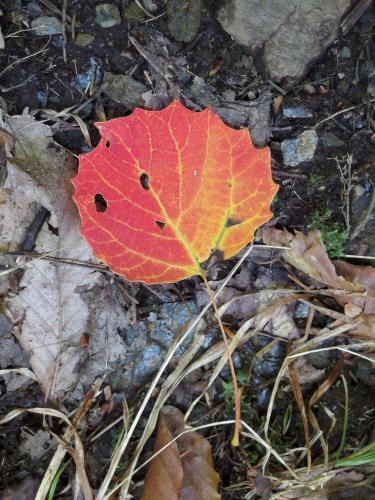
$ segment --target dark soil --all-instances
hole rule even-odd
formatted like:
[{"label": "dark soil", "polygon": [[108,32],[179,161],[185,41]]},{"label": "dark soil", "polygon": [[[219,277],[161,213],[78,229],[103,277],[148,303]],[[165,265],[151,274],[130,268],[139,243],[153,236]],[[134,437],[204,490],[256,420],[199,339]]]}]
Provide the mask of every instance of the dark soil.
[{"label": "dark soil", "polygon": [[[370,186],[375,182],[374,109],[370,104],[369,86],[373,85],[375,40],[374,35],[375,9],[371,8],[347,35],[339,37],[321,58],[312,67],[304,80],[283,96],[283,106],[302,106],[312,112],[311,119],[285,119],[280,109],[272,116],[272,137],[270,142],[275,180],[280,184],[280,190],[274,205],[274,224],[302,231],[316,225],[317,218],[327,227],[337,227],[345,233],[343,210],[343,186],[340,181],[336,160],[352,155],[352,175],[361,184]],[[0,104],[11,114],[20,114],[25,107],[47,120],[41,109],[59,111],[81,103],[81,108],[78,113],[89,129],[93,142],[98,138],[94,124],[102,111],[108,119],[129,114],[129,110],[99,91],[104,70],[124,75],[132,71],[132,77],[150,87],[147,76],[148,64],[136,51],[128,39],[129,33],[141,42],[148,31],[157,30],[170,38],[166,15],[148,23],[124,22],[112,29],[103,29],[94,23],[96,0],[70,0],[66,14],[77,19],[76,31],[94,33],[95,41],[87,47],[79,47],[72,41],[71,24],[67,24],[66,63],[63,58],[63,38],[60,34],[49,37],[37,37],[25,26],[34,18],[44,15],[56,15],[39,1],[7,0],[0,2],[4,15],[0,19],[6,47],[0,54]],[[191,43],[174,43],[172,57],[185,57],[189,71],[204,78],[220,93],[233,87],[227,82],[234,66],[246,52],[225,33],[213,16],[217,2],[211,1],[206,3],[199,33]],[[26,415],[0,428],[0,453],[2,464],[1,490],[28,477],[42,477],[47,462],[34,464],[18,450],[20,430],[25,424],[33,432],[41,427],[41,417]],[[345,367],[349,383],[350,411],[347,441],[352,448],[366,443],[373,430],[374,393],[354,376],[355,367]],[[222,434],[213,444],[216,464],[221,476],[225,498],[242,498],[241,491],[229,493],[228,486],[247,480],[248,467],[255,465],[261,456],[256,446],[230,454],[221,452],[227,446],[231,436]],[[348,112],[334,116],[316,129],[320,140],[313,162],[297,168],[285,168],[282,161],[281,142],[294,137],[307,128],[311,128],[320,121],[349,107]],[[282,437],[283,417],[289,404],[293,402],[292,392],[279,395],[273,437],[276,449],[283,451],[289,447],[303,446],[303,434],[295,403],[290,431]],[[54,127],[56,141],[75,153],[86,152],[88,147],[81,130],[73,120],[61,117],[47,122]],[[339,422],[329,440],[332,451],[339,445],[343,426],[343,390],[338,382],[321,403],[319,411],[323,430],[329,429],[330,421],[325,422],[324,404],[334,413]],[[40,406],[43,402],[35,384],[25,388],[21,395],[14,393],[0,397],[0,412],[3,416],[14,407]],[[89,475],[98,479],[111,452],[106,435],[89,453]],[[264,422],[265,409],[259,403],[260,388],[246,387],[244,392],[254,428]],[[281,93],[260,73],[253,76],[247,89],[258,95],[267,90],[276,97]],[[197,286],[191,279],[187,284],[180,284],[178,293],[190,298]],[[142,288],[139,297],[144,305],[155,304],[155,296]],[[351,253],[363,243],[368,246],[365,235],[349,243],[346,252]],[[220,415],[227,417],[223,399],[219,394],[215,401],[218,409],[213,419]],[[93,67],[96,72],[96,81],[87,93],[84,88]],[[112,0],[121,10],[127,2]],[[219,64],[221,69],[211,77],[210,71]],[[62,0],[50,2],[61,10]],[[177,404],[184,405],[176,396]],[[112,413],[107,423],[115,418]]]}]

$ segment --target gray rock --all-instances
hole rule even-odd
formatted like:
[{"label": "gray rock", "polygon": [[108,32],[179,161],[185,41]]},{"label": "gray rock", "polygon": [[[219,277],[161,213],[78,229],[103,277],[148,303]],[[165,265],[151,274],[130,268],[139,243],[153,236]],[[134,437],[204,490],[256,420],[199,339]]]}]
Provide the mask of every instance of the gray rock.
[{"label": "gray rock", "polygon": [[320,369],[325,369],[330,367],[330,363],[332,359],[332,351],[321,351],[319,352],[311,353],[306,356],[307,359],[315,368]]},{"label": "gray rock", "polygon": [[368,361],[363,359],[359,359],[356,367],[355,374],[358,379],[364,384],[370,386],[375,386],[375,369],[373,364]]},{"label": "gray rock", "polygon": [[147,87],[130,76],[126,75],[118,75],[105,71],[103,85],[103,92],[112,99],[124,105],[129,109],[133,109],[136,107],[142,107],[143,103],[142,94],[148,91]]},{"label": "gray rock", "polygon": [[110,28],[121,23],[121,18],[119,8],[115,5],[108,3],[98,4],[95,8],[96,12],[95,22],[103,28]]},{"label": "gray rock", "polygon": [[296,166],[301,163],[309,161],[313,159],[318,141],[318,137],[315,130],[307,130],[294,139],[284,140],[281,145],[281,149],[282,151],[284,164],[287,166]]},{"label": "gray rock", "polygon": [[75,79],[79,87],[84,91],[86,90],[94,78],[95,75],[95,86],[100,85],[102,78],[102,68],[99,62],[93,57],[91,57],[88,65],[86,69],[84,67],[81,72],[76,75]]},{"label": "gray rock", "polygon": [[194,39],[198,31],[201,18],[202,4],[202,0],[169,0],[167,6],[168,24],[171,34],[176,40],[188,43]]},{"label": "gray rock", "polygon": [[213,107],[218,106],[220,102],[218,97],[214,93],[214,88],[210,85],[206,83],[202,77],[196,76],[190,89],[191,93],[195,100],[198,104],[204,107],[212,106]]},{"label": "gray rock", "polygon": [[131,22],[142,22],[146,19],[144,11],[139,7],[135,1],[133,1],[124,9],[123,14],[123,18],[128,21]]},{"label": "gray rock", "polygon": [[297,304],[297,305],[294,312],[294,318],[299,319],[304,319],[308,317],[310,310],[310,309],[309,305],[301,302]]},{"label": "gray rock", "polygon": [[337,36],[341,19],[351,4],[351,0],[303,0],[262,0],[226,0],[217,13],[217,17],[224,29],[234,37],[236,41],[246,46],[255,53],[263,49],[263,60],[266,72],[270,79],[278,82],[282,81],[286,88],[290,87],[302,78],[308,68],[325,50]]},{"label": "gray rock", "polygon": [[272,377],[276,376],[280,368],[281,363],[279,363],[273,360],[263,359],[256,359],[253,365],[253,370],[255,374],[266,379],[272,378]]},{"label": "gray rock", "polygon": [[350,59],[352,57],[352,53],[350,48],[347,46],[345,46],[341,49],[340,54],[341,58],[348,59]]},{"label": "gray rock", "polygon": [[282,110],[282,114],[283,118],[301,119],[312,118],[313,116],[312,112],[304,107],[302,106],[283,106]]},{"label": "gray rock", "polygon": [[74,43],[78,46],[85,47],[89,45],[95,40],[95,36],[89,33],[78,33],[75,39]]},{"label": "gray rock", "polygon": [[259,407],[263,409],[267,409],[270,399],[272,391],[270,387],[264,387],[258,392],[257,397],[257,402]]},{"label": "gray rock", "polygon": [[46,16],[42,16],[33,20],[31,23],[31,28],[33,29],[36,36],[47,36],[54,35],[62,33],[62,25],[60,21],[55,17]]}]

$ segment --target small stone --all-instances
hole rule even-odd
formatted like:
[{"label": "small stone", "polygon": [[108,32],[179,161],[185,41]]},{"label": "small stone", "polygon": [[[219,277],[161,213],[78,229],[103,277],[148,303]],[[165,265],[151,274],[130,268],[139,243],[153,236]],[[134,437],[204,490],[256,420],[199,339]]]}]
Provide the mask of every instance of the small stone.
[{"label": "small stone", "polygon": [[176,40],[188,43],[194,39],[199,29],[201,18],[202,4],[202,0],[169,0],[167,6],[168,24],[171,34]]},{"label": "small stone", "polygon": [[74,43],[78,46],[85,47],[89,45],[95,40],[95,36],[89,33],[78,33],[75,39]]},{"label": "small stone", "polygon": [[298,303],[298,304],[295,309],[294,314],[294,318],[299,319],[304,319],[308,317],[310,310],[310,308],[308,304],[302,303]]},{"label": "small stone", "polygon": [[283,106],[282,111],[282,116],[285,118],[291,118],[295,119],[302,118],[312,118],[313,116],[312,112],[304,107],[302,106],[294,107],[296,106]]},{"label": "small stone", "polygon": [[144,85],[136,80],[132,77],[127,75],[118,75],[108,72],[104,73],[103,92],[112,99],[124,105],[129,109],[133,109],[137,107],[143,106],[142,94],[147,92],[148,88]]},{"label": "small stone", "polygon": [[359,359],[356,367],[355,374],[358,379],[364,384],[368,386],[375,386],[375,369],[373,364],[367,360]]},{"label": "small stone", "polygon": [[276,376],[280,368],[280,363],[276,362],[272,360],[262,359],[258,359],[254,362],[253,366],[253,370],[255,374],[266,379],[272,378],[272,377]]},{"label": "small stone", "polygon": [[284,165],[294,167],[301,163],[309,161],[313,159],[318,141],[318,137],[315,130],[307,130],[294,139],[284,140],[281,145],[281,148],[283,156]]},{"label": "small stone", "polygon": [[214,93],[214,88],[210,85],[204,81],[203,77],[196,76],[191,87],[191,91],[193,96],[198,104],[205,107],[211,106],[212,107],[219,106],[220,102],[218,98]]},{"label": "small stone", "polygon": [[98,4],[95,8],[96,12],[95,22],[103,28],[110,28],[121,23],[121,18],[119,8],[115,5],[108,3]]},{"label": "small stone", "polygon": [[345,59],[349,59],[353,56],[352,55],[350,48],[346,46],[345,46],[341,49],[340,54],[340,56]]},{"label": "small stone", "polygon": [[75,79],[80,88],[85,91],[94,79],[94,81],[96,86],[100,85],[102,78],[102,68],[100,64],[94,57],[91,57],[89,65],[84,65],[81,72],[76,75]]},{"label": "small stone", "polygon": [[270,399],[272,391],[270,387],[264,387],[258,392],[257,396],[257,400],[258,406],[262,409],[267,409]]},{"label": "small stone", "polygon": [[313,84],[309,83],[307,83],[303,85],[303,89],[307,94],[312,95],[316,94],[316,90]]},{"label": "small stone", "polygon": [[131,22],[143,22],[146,18],[145,19],[145,14],[135,1],[133,1],[124,9],[123,14],[123,18],[128,21]]},{"label": "small stone", "polygon": [[55,17],[43,16],[36,19],[31,22],[31,28],[33,29],[36,36],[47,36],[54,35],[62,33],[62,25],[60,21]]},{"label": "small stone", "polygon": [[320,370],[320,369],[324,369],[329,368],[331,359],[332,359],[332,353],[333,352],[325,350],[327,351],[322,351],[309,354],[306,357],[308,361],[312,364],[312,366]]}]

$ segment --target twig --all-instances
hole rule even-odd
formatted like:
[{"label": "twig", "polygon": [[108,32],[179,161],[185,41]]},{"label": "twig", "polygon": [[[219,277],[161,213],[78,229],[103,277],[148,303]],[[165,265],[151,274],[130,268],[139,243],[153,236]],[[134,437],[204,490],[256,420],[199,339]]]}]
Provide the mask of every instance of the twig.
[{"label": "twig", "polygon": [[336,157],[334,158],[335,162],[340,174],[340,180],[342,184],[342,195],[343,205],[341,209],[344,217],[347,235],[351,234],[350,233],[350,195],[352,188],[352,155],[347,154],[346,158],[344,157],[341,161]]},{"label": "twig", "polygon": [[41,49],[38,51],[34,53],[24,57],[20,59],[18,59],[9,65],[0,72],[0,77],[10,69],[15,66],[23,62],[32,57],[34,57],[46,51],[48,46],[50,42],[50,39],[49,39],[45,46]]},{"label": "twig", "polygon": [[139,0],[134,0],[136,4],[144,13],[147,17],[152,18],[154,17],[151,13],[147,11],[147,10],[142,4]]},{"label": "twig", "polygon": [[375,101],[375,98],[373,98],[368,101],[368,102],[355,105],[352,106],[339,111],[320,121],[313,127],[314,130],[324,123],[331,120],[337,116],[353,110],[363,106],[371,103]]},{"label": "twig", "polygon": [[67,64],[66,44],[67,43],[66,28],[66,18],[67,6],[68,0],[63,0],[62,15],[62,27],[63,45],[62,49],[63,53],[63,59],[65,64]]},{"label": "twig", "polygon": [[372,0],[359,0],[345,17],[341,23],[341,31],[345,36],[348,32],[359,20],[366,11],[372,4]]}]

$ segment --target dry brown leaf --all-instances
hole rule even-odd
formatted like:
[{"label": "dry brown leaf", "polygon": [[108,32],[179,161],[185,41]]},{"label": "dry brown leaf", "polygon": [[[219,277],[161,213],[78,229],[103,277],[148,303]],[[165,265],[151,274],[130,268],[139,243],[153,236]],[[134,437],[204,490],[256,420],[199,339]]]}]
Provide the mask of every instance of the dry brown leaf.
[{"label": "dry brown leaf", "polygon": [[297,230],[295,235],[286,230],[280,230],[273,228],[266,228],[263,232],[263,239],[266,244],[273,245],[281,245],[291,248],[283,253],[283,258],[296,268],[318,281],[333,289],[329,292],[345,309],[345,313],[349,319],[361,320],[359,325],[350,332],[365,339],[375,339],[375,268],[355,265],[342,261],[331,262],[321,241],[320,232],[316,230],[305,235]]},{"label": "dry brown leaf", "polygon": [[[76,388],[75,398],[80,399],[84,391],[83,384],[89,384],[121,355],[125,348],[118,344],[112,355],[112,345],[105,351],[105,339],[103,333],[103,325],[114,332],[119,324],[126,325],[127,320],[126,313],[106,289],[106,282],[102,274],[89,267],[36,259],[28,262],[21,279],[19,291],[9,297],[7,304],[14,318],[20,319],[19,328],[14,331],[25,352],[29,353],[32,369],[45,392],[53,399],[62,397],[67,389]],[[80,223],[77,211],[71,198],[72,190],[70,179],[75,165],[73,157],[54,142],[50,127],[25,113],[21,116],[9,117],[6,122],[17,139],[14,159],[7,164],[7,177],[1,192],[6,193],[6,201],[1,205],[0,228],[2,243],[10,249],[19,249],[26,232],[38,209],[42,205],[50,211],[50,219],[43,226],[37,237],[35,250],[40,253],[51,252],[53,257],[96,263],[89,247],[79,234]],[[86,366],[83,374],[78,372],[79,368],[89,355],[79,345],[81,335],[89,331],[92,338],[103,339],[103,347],[96,343],[95,369],[91,370]]]},{"label": "dry brown leaf", "polygon": [[[141,500],[198,500],[216,500],[221,498],[218,492],[219,477],[213,467],[210,443],[196,431],[192,431],[181,436],[153,459],[147,473],[143,490]],[[156,440],[153,453],[157,452],[169,443],[177,436],[186,430],[183,414],[177,409],[171,406],[165,406],[161,411],[159,418]]]},{"label": "dry brown leaf", "polygon": [[360,286],[356,286],[337,275],[335,268],[328,255],[322,243],[319,231],[313,231],[305,235],[301,232],[295,230],[295,235],[285,229],[279,230],[273,227],[263,230],[263,240],[268,245],[272,245],[289,247],[291,251],[285,251],[283,255],[284,259],[296,268],[305,273],[314,279],[333,288],[351,291],[361,291],[364,289]]},{"label": "dry brown leaf", "polygon": [[307,416],[306,409],[301,388],[298,378],[297,373],[294,366],[294,360],[291,360],[288,365],[289,375],[295,399],[298,407],[302,422],[303,426],[307,456],[307,462],[308,470],[310,470],[312,461],[311,456],[311,449],[309,429],[308,421]]},{"label": "dry brown leaf", "polygon": [[[356,297],[352,296],[348,297],[349,303],[358,306],[365,315],[375,315],[375,267],[355,265],[339,260],[334,263],[336,271],[347,280],[357,286],[363,287],[367,294],[363,297]],[[343,297],[344,300],[347,297]]]}]

